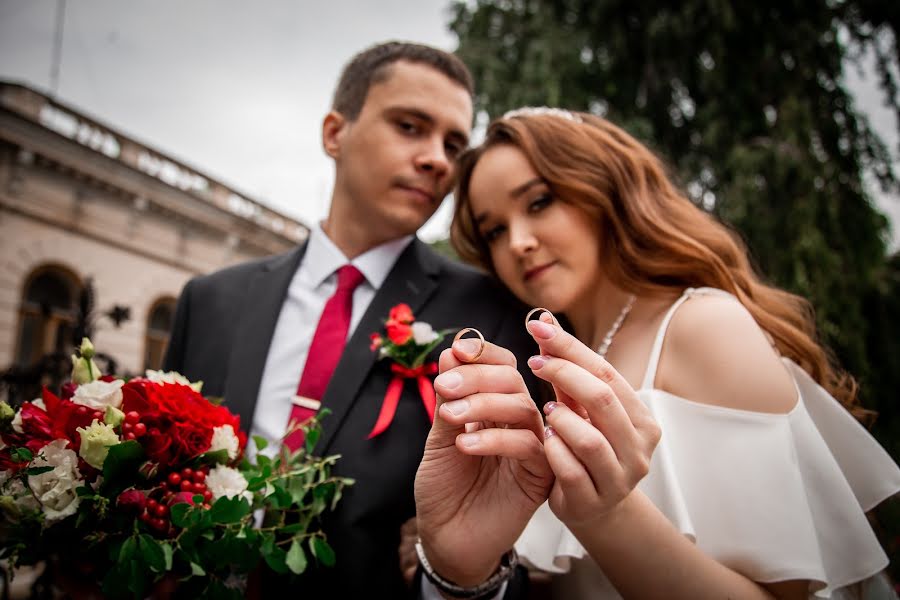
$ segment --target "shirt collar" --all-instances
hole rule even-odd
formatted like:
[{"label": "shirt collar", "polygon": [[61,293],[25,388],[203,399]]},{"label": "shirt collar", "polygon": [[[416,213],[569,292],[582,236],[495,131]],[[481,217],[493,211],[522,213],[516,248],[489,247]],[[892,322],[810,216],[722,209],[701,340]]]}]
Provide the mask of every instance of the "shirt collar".
[{"label": "shirt collar", "polygon": [[359,269],[369,284],[376,290],[380,288],[399,256],[414,239],[415,235],[409,235],[384,243],[369,250],[350,261],[330,239],[321,227],[321,223],[317,223],[311,230],[303,263],[304,270],[308,273],[313,284],[317,287],[326,280],[339,268],[349,262]]}]

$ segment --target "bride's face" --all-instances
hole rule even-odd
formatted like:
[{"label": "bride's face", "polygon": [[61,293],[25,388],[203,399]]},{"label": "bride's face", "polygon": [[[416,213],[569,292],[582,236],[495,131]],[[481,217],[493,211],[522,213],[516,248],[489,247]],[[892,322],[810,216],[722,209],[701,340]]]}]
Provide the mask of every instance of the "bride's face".
[{"label": "bride's face", "polygon": [[568,312],[590,297],[600,276],[598,228],[581,210],[557,197],[532,166],[524,153],[515,146],[503,144],[488,149],[477,162],[470,179],[469,196],[473,215],[480,235],[487,243],[495,269],[501,281],[528,305],[544,307],[555,312]]}]

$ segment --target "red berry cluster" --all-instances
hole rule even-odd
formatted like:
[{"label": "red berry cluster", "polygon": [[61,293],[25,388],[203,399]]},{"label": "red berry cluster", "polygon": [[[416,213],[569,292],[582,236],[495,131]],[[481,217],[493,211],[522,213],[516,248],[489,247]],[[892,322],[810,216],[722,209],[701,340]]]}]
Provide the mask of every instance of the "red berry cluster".
[{"label": "red berry cluster", "polygon": [[176,533],[170,521],[170,507],[178,501],[187,501],[193,505],[193,501],[185,498],[185,494],[190,494],[191,499],[194,495],[201,495],[203,499],[202,508],[209,508],[212,497],[212,493],[208,490],[205,481],[210,467],[204,466],[196,470],[186,467],[178,471],[171,471],[160,485],[151,492],[144,511],[139,515],[139,519],[161,534],[172,536]]},{"label": "red berry cluster", "polygon": [[75,413],[79,416],[85,416],[90,414],[92,419],[95,419],[99,421],[104,421],[104,412],[99,410],[92,409],[84,405],[80,405],[75,409]]},{"label": "red berry cluster", "polygon": [[140,421],[140,414],[136,411],[129,411],[125,415],[122,427],[123,437],[127,440],[135,440],[136,438],[141,437],[147,433],[147,428],[146,424]]}]

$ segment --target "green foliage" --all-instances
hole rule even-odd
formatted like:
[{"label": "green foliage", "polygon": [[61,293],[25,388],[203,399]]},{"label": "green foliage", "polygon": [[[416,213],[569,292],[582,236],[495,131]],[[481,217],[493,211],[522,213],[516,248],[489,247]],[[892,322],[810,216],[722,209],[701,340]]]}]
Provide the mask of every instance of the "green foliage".
[{"label": "green foliage", "polygon": [[[874,208],[863,179],[865,172],[886,191],[900,191],[888,149],[857,108],[844,82],[843,69],[854,66],[865,52],[872,52],[886,105],[900,117],[897,71],[900,16],[895,3],[864,0],[833,2],[754,2],[692,1],[680,2],[604,0],[479,0],[454,3],[451,28],[459,38],[458,53],[475,74],[478,109],[494,117],[521,105],[548,105],[594,112],[620,124],[662,156],[689,197],[735,228],[747,242],[754,262],[768,281],[812,300],[822,340],[860,381],[863,404],[880,412],[874,433],[896,458],[900,458],[900,416],[893,402],[899,384],[900,354],[895,332],[900,331],[900,270],[897,257],[886,258],[887,219]],[[900,532],[900,520],[892,519],[890,536]]]},{"label": "green foliage", "polygon": [[[76,490],[81,503],[76,518],[64,520],[46,528],[43,513],[9,502],[0,508],[0,558],[8,558],[12,565],[34,564],[49,557],[52,571],[68,571],[68,576],[83,580],[89,570],[107,598],[144,598],[155,593],[161,585],[177,585],[178,597],[217,598],[243,598],[240,582],[264,560],[275,572],[301,574],[311,558],[328,567],[334,564],[335,556],[319,526],[322,515],[335,507],[345,487],[354,481],[330,473],[339,456],[317,457],[305,449],[292,453],[285,448],[274,458],[258,455],[255,464],[245,459],[238,469],[248,482],[248,494],[220,497],[209,506],[199,494],[193,497],[194,504],[180,501],[167,508],[172,529],[162,533],[130,514],[108,510],[109,498],[116,498],[126,477],[134,484],[134,476],[145,457],[140,444],[125,441],[110,448],[103,470],[104,481],[97,492],[87,485]],[[302,427],[313,445],[320,433],[319,419],[329,411],[324,411]],[[266,513],[262,527],[255,527],[253,512],[259,508]],[[15,475],[23,481],[41,469],[34,466]],[[78,557],[64,554],[74,540],[79,540]],[[215,452],[205,454],[205,464],[221,462]],[[148,480],[144,492],[150,497],[157,482]],[[17,455],[31,454],[22,447]]]}]

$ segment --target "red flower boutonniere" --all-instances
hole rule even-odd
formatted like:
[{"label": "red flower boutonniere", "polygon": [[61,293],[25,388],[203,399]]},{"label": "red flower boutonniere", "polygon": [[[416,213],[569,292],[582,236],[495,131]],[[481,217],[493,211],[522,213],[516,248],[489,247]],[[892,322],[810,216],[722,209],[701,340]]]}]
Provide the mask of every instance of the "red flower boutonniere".
[{"label": "red flower boutonniere", "polygon": [[379,358],[390,358],[393,362],[391,368],[393,377],[387,389],[377,421],[367,439],[372,439],[386,430],[393,420],[405,380],[415,378],[417,382],[423,404],[433,423],[436,400],[433,386],[429,377],[437,372],[437,362],[425,362],[430,352],[435,349],[453,329],[435,331],[430,324],[422,321],[416,321],[411,308],[404,302],[391,308],[385,327],[385,334],[372,332],[370,350],[379,352]]}]

